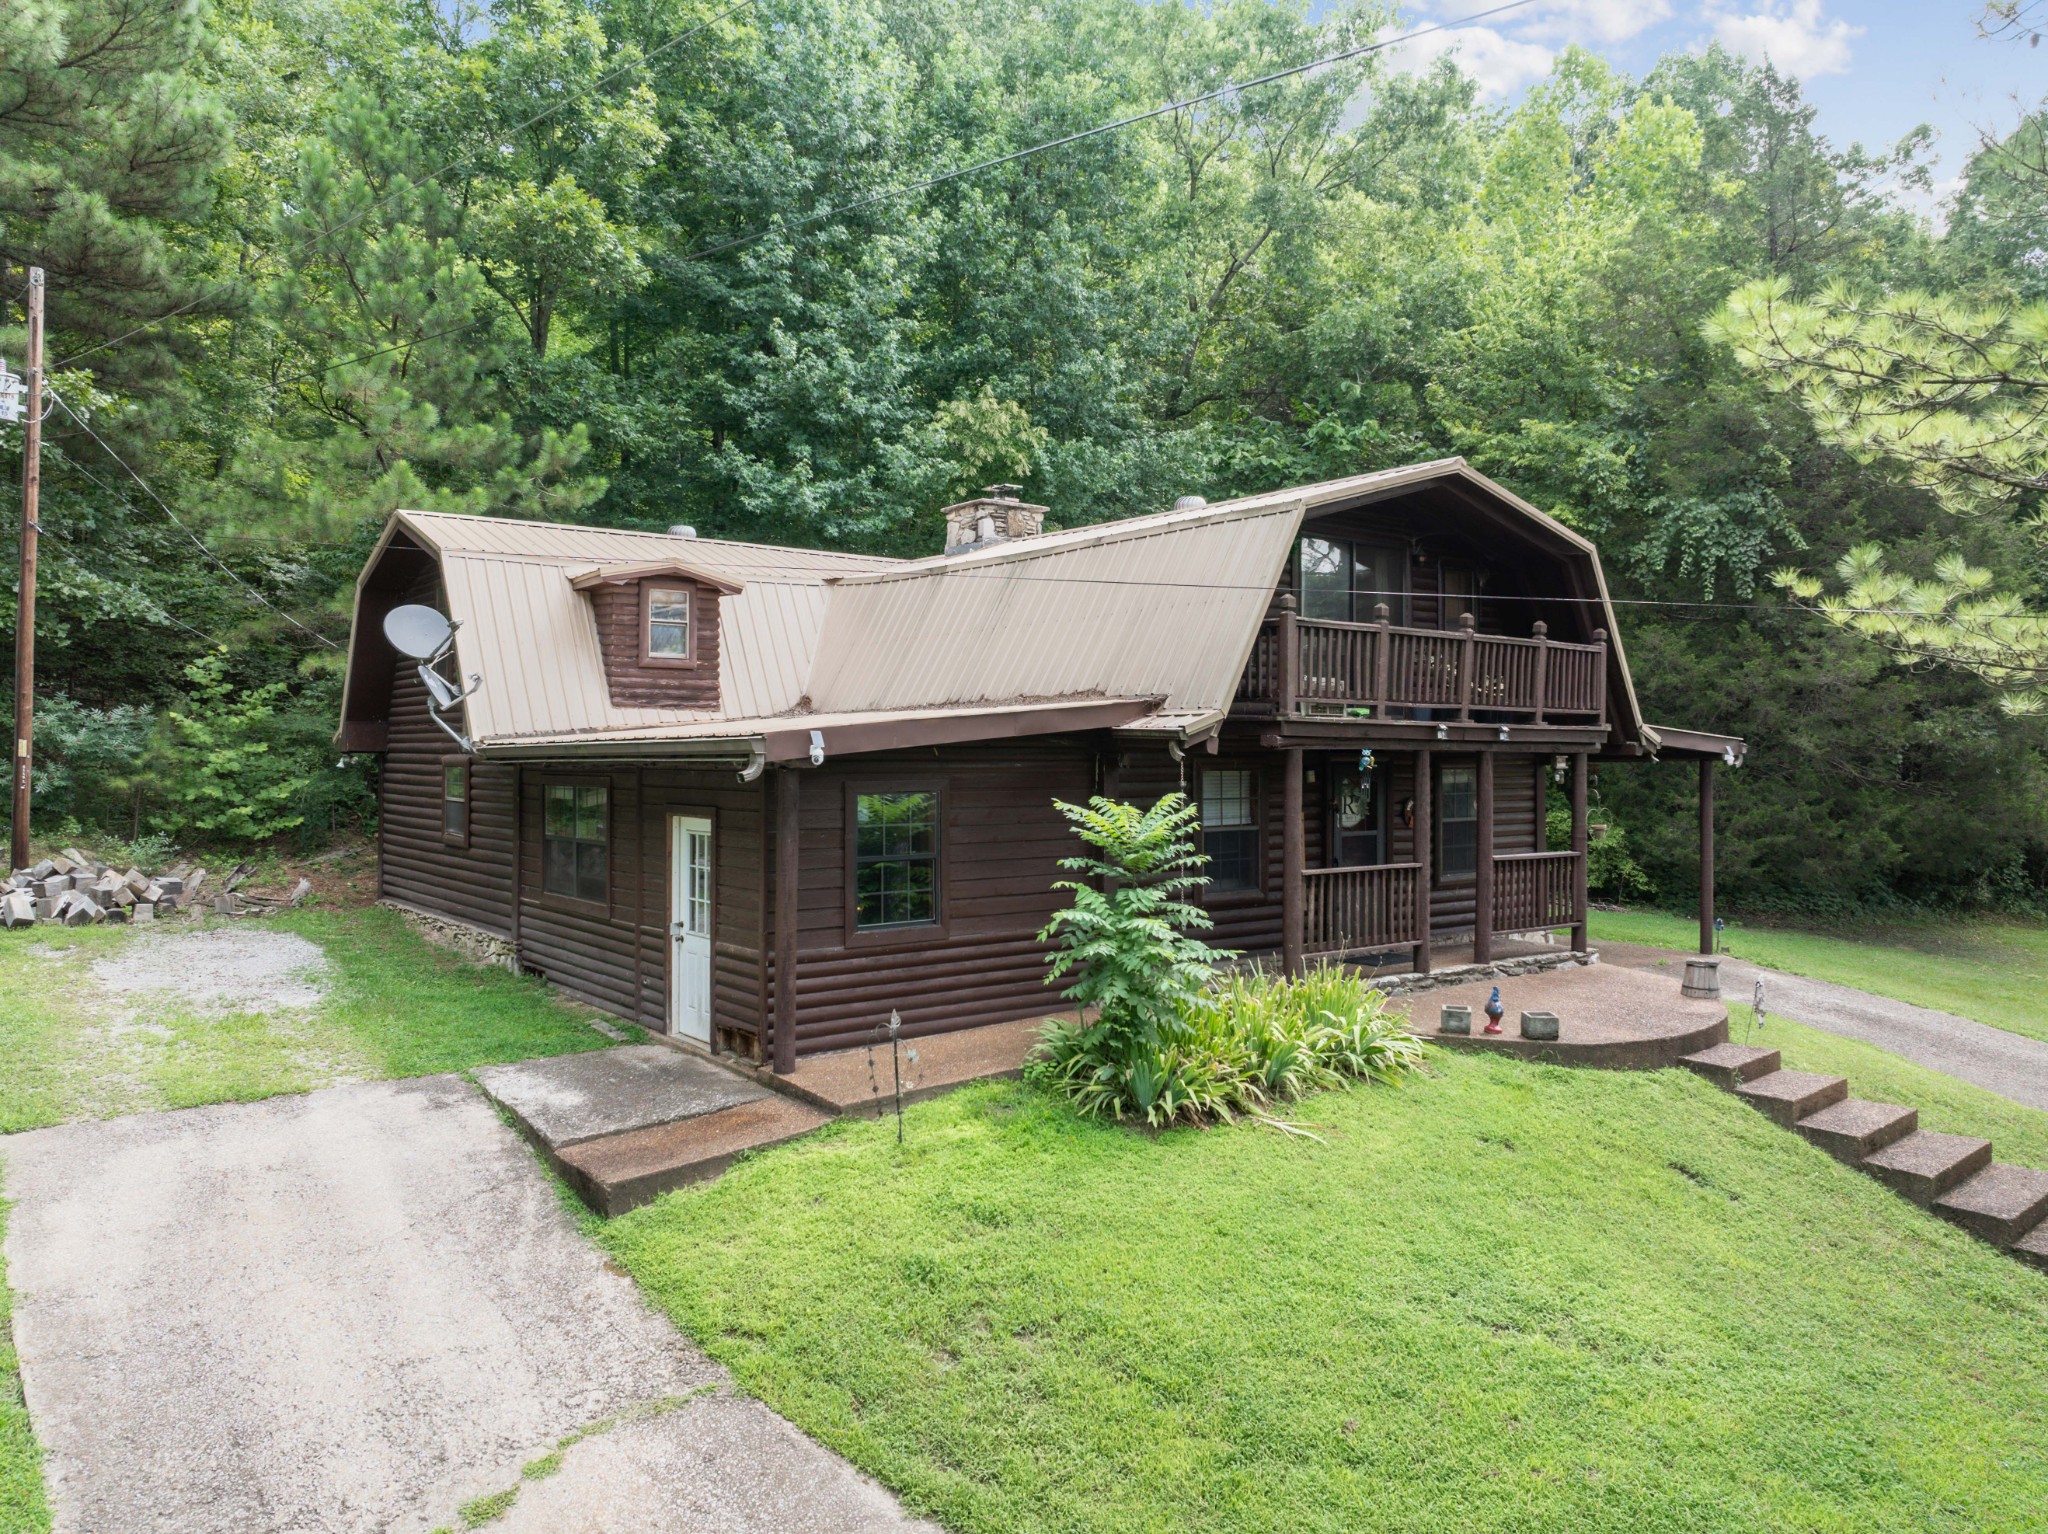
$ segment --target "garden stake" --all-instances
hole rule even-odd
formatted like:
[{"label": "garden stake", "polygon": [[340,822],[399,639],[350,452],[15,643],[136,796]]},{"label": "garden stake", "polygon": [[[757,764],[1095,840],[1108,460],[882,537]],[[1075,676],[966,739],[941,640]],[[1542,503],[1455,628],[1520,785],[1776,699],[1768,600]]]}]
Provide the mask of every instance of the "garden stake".
[{"label": "garden stake", "polygon": [[1765,1020],[1765,991],[1763,978],[1759,977],[1755,983],[1753,1002],[1753,1030],[1760,1032]]},{"label": "garden stake", "polygon": [[900,1013],[892,1009],[888,1030],[892,1048],[892,1060],[895,1082],[895,1107],[898,1124],[898,1139],[899,1147],[903,1142],[904,1133],[903,1124],[900,1055],[899,1045],[901,1024]]}]

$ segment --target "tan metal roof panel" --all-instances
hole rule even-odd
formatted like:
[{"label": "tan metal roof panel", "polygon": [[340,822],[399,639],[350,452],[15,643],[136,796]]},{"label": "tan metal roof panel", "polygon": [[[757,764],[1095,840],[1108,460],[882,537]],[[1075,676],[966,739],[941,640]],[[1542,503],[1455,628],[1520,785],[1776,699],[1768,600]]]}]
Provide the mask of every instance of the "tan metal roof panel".
[{"label": "tan metal roof panel", "polygon": [[1198,711],[1227,706],[1293,541],[1303,508],[1297,500],[1108,524],[846,579],[834,585],[809,690],[818,709],[851,710],[963,706],[1007,697],[1157,694],[1171,710]]}]

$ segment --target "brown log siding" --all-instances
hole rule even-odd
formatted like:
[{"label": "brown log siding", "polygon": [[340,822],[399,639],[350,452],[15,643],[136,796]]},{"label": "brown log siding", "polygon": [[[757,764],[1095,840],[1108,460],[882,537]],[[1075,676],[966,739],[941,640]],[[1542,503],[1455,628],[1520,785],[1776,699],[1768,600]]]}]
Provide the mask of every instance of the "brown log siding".
[{"label": "brown log siding", "polygon": [[433,723],[426,693],[412,668],[400,668],[393,679],[389,723],[389,744],[380,781],[380,896],[446,915],[505,938],[512,936],[512,768],[472,761],[468,789],[469,834],[467,847],[448,844],[443,837],[443,766],[458,747]]},{"label": "brown log siding", "polygon": [[[622,707],[718,708],[719,702],[719,592],[713,588],[679,578],[665,577],[646,581],[596,586],[589,591],[611,702]],[[645,599],[649,587],[689,590],[692,654],[688,664],[648,660],[645,656]]]}]

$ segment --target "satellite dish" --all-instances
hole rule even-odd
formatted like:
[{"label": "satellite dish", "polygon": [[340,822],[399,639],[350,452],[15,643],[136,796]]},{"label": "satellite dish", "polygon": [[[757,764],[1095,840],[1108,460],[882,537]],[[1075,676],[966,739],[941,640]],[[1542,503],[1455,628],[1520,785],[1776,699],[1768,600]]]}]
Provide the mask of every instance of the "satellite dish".
[{"label": "satellite dish", "polygon": [[383,627],[387,640],[401,653],[416,660],[431,661],[441,655],[451,640],[453,631],[451,624],[439,611],[425,605],[407,604],[395,608],[385,616]]},{"label": "satellite dish", "polygon": [[436,710],[445,711],[464,696],[457,688],[442,677],[428,665],[423,663],[418,669],[419,678],[430,694]]}]

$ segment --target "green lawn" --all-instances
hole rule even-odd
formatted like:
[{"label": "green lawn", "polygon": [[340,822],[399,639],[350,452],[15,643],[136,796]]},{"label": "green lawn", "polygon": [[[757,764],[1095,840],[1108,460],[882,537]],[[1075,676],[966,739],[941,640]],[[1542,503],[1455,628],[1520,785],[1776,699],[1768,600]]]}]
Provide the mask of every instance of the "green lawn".
[{"label": "green lawn", "polygon": [[10,1324],[10,1292],[7,1285],[4,1252],[7,1204],[0,1199],[0,1534],[40,1534],[49,1527],[49,1513],[40,1474],[40,1456],[24,1404]]},{"label": "green lawn", "polygon": [[[845,1122],[609,1224],[599,1237],[649,1294],[764,1399],[955,1530],[1890,1531],[2038,1529],[2048,1481],[2048,1279],[1937,1221],[1688,1074],[1575,1071],[1470,1055],[1435,1058],[1432,1076],[1404,1088],[1324,1094],[1292,1111],[1325,1145],[1251,1126],[1150,1137],[1087,1123],[1022,1083],[983,1084],[911,1109],[904,1148],[888,1123]],[[1893,1078],[1870,1083],[2036,1147],[2048,1144],[2048,1119],[1893,1061]],[[1842,1043],[1772,1022],[1772,1040],[1802,1060]]]},{"label": "green lawn", "polygon": [[[1727,952],[1775,969],[1850,986],[1959,1015],[2048,1042],[2048,925],[1990,918],[1885,922],[1842,934],[1729,924],[1722,938]],[[1590,912],[1592,942],[1629,942],[1694,951],[1698,941],[1697,920],[1650,911]]]},{"label": "green lawn", "polygon": [[129,943],[158,939],[168,928],[41,928],[0,938],[0,1134],[70,1119],[268,1097],[340,1081],[426,1074],[605,1046],[611,1041],[588,1025],[589,1011],[561,1000],[537,980],[470,965],[417,937],[394,912],[371,910],[297,912],[234,926],[296,933],[325,949],[329,965],[324,999],[307,1011],[283,1014],[261,1008],[199,1007],[158,995],[111,999],[94,982],[92,964],[117,957]]}]

